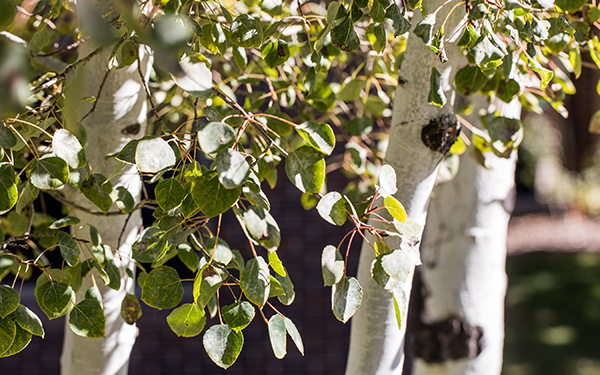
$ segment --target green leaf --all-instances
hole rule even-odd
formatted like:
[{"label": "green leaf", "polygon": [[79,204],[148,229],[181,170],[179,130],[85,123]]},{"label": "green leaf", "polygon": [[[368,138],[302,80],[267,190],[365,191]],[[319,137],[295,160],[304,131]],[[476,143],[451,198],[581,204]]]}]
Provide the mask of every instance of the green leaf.
[{"label": "green leaf", "polygon": [[421,38],[426,45],[431,45],[433,38],[433,27],[436,21],[436,17],[435,13],[433,13],[428,15],[422,20],[417,24],[414,30],[414,34]]},{"label": "green leaf", "polygon": [[171,312],[167,317],[167,323],[174,333],[181,337],[193,337],[199,335],[202,331],[205,325],[206,321],[204,310],[199,308],[196,304],[184,304]]},{"label": "green leaf", "polygon": [[284,320],[287,333],[289,334],[297,348],[302,355],[304,355],[304,347],[302,339],[298,330],[295,325],[290,319],[286,317]]},{"label": "green leaf", "polygon": [[288,272],[284,269],[286,275],[282,277],[282,276],[276,273],[273,277],[279,282],[285,294],[277,296],[280,302],[285,305],[290,305],[294,301],[295,297],[294,285],[291,280]]},{"label": "green leaf", "polygon": [[192,196],[198,207],[204,214],[208,218],[213,217],[225,212],[236,203],[241,194],[241,187],[230,189],[225,188],[219,181],[217,172],[208,172],[195,180],[192,189]]},{"label": "green leaf", "polygon": [[260,23],[253,17],[247,14],[240,14],[234,21],[231,27],[231,41],[238,46],[246,48],[257,48],[263,43],[263,32]]},{"label": "green leaf", "polygon": [[185,197],[186,192],[182,185],[174,178],[170,178],[164,180],[157,184],[155,188],[155,194],[156,200],[159,206],[165,211],[169,211],[174,208],[180,205]]},{"label": "green leaf", "polygon": [[383,22],[385,19],[385,13],[384,9],[379,2],[375,1],[374,1],[370,11],[368,15],[372,18],[373,22],[378,23]]},{"label": "green leaf", "polygon": [[406,253],[402,250],[398,249],[391,252],[378,255],[376,259],[373,262],[371,268],[371,275],[376,282],[385,289],[390,289],[396,286],[394,280],[402,282],[406,281],[414,265],[414,264]]},{"label": "green leaf", "polygon": [[555,5],[559,7],[562,11],[567,12],[573,13],[578,10],[584,5],[586,4],[587,0],[555,0]]},{"label": "green leaf", "polygon": [[14,179],[9,177],[5,175],[0,175],[0,215],[8,211],[14,207],[18,200],[18,193],[17,186],[14,181]]},{"label": "green leaf", "polygon": [[144,282],[141,299],[148,305],[158,309],[173,308],[179,303],[183,295],[183,289],[179,275],[173,268],[166,266],[159,266],[149,273]]},{"label": "green leaf", "polygon": [[105,176],[98,174],[92,174],[83,182],[81,190],[84,195],[93,203],[104,212],[107,213],[110,209],[113,203],[110,193],[112,192],[112,186],[110,182],[106,182]]},{"label": "green leaf", "polygon": [[[17,9],[16,4],[9,0],[0,0],[0,31],[3,31],[7,29],[13,21],[17,13]],[[0,348],[0,354],[2,351]]]},{"label": "green leaf", "polygon": [[19,293],[9,286],[5,284],[0,284],[0,318],[6,318],[7,315],[11,313],[17,309],[20,303],[20,298]]},{"label": "green leaf", "polygon": [[478,66],[474,65],[466,65],[457,72],[455,78],[455,84],[456,88],[461,94],[465,95],[469,95],[478,91],[482,88],[488,80],[486,76],[482,72]]},{"label": "green leaf", "polygon": [[122,186],[118,186],[115,190],[116,196],[115,202],[118,208],[124,213],[128,213],[132,211],[135,207],[135,201],[129,190]]},{"label": "green leaf", "polygon": [[335,136],[333,131],[329,125],[324,123],[317,123],[313,121],[307,121],[296,127],[296,129],[300,136],[307,141],[307,143],[316,149],[329,156],[335,147]]},{"label": "green leaf", "polygon": [[131,164],[135,164],[135,156],[137,147],[139,140],[135,140],[129,141],[123,148],[115,157],[116,159],[125,163]]},{"label": "green leaf", "polygon": [[209,265],[205,265],[196,275],[193,287],[193,294],[194,300],[200,307],[204,308],[208,304],[210,300],[222,284],[223,278],[220,272],[219,272],[213,267]]},{"label": "green leaf", "polygon": [[365,135],[371,132],[373,128],[373,119],[365,116],[366,117],[356,117],[345,124],[345,127],[349,134],[359,136]]},{"label": "green leaf", "polygon": [[336,20],[343,18],[347,16],[347,11],[345,7],[339,2],[335,1],[331,3],[330,3],[327,9],[327,15],[326,20],[328,25],[333,26]]},{"label": "green leaf", "polygon": [[56,38],[56,31],[44,24],[38,31],[34,33],[31,39],[27,45],[27,49],[29,53],[33,56],[37,54],[44,48],[54,42]]},{"label": "green leaf", "polygon": [[430,90],[428,96],[428,102],[441,107],[446,103],[447,99],[443,90],[442,85],[441,79],[442,79],[441,75],[438,70],[434,67],[432,67],[430,79]]},{"label": "green leaf", "polygon": [[215,325],[209,328],[204,335],[203,340],[203,345],[211,360],[219,366],[226,369],[234,363],[241,352],[244,341],[243,334],[240,332],[236,332],[226,325]]},{"label": "green leaf", "polygon": [[344,277],[332,287],[332,309],[334,314],[337,319],[345,323],[350,319],[361,305],[363,293],[362,288],[357,280],[352,277]]},{"label": "green leaf", "polygon": [[268,266],[264,259],[260,255],[256,258],[250,259],[246,264],[245,268],[241,273],[241,280],[240,285],[246,297],[260,308],[264,306],[269,295],[270,287],[270,278]]},{"label": "green leaf", "polygon": [[138,56],[139,52],[139,48],[138,44],[130,40],[122,43],[119,47],[117,52],[115,56],[115,68],[120,69],[131,65],[137,61]]},{"label": "green leaf", "polygon": [[[0,147],[9,148],[11,148],[17,145],[17,139],[12,130],[11,130],[7,127],[3,125],[0,125]],[[1,0],[0,1],[0,7],[1,9],[2,0]],[[0,15],[1,18],[3,16],[1,15]]]},{"label": "green leaf", "polygon": [[142,315],[142,311],[141,306],[136,296],[131,294],[126,294],[122,302],[121,309],[121,316],[127,324],[131,325],[135,323]]},{"label": "green leaf", "polygon": [[221,122],[210,122],[201,128],[198,133],[198,140],[201,150],[207,154],[217,153],[224,150],[229,147],[235,142],[236,134],[232,127],[225,123]]},{"label": "green leaf", "polygon": [[17,332],[17,328],[15,323],[11,317],[5,318],[0,318],[0,354],[6,352],[10,349],[12,345],[15,340]]},{"label": "green leaf", "polygon": [[287,61],[290,57],[290,50],[286,42],[282,40],[278,40],[265,43],[262,49],[261,54],[263,58],[269,67],[274,68],[282,64]]},{"label": "green leaf", "polygon": [[280,282],[271,275],[270,278],[270,285],[269,298],[285,295],[285,291],[282,286]]},{"label": "green leaf", "polygon": [[61,231],[57,233],[60,247],[60,251],[62,256],[68,264],[72,267],[79,263],[80,253],[78,245],[76,241],[66,232]]},{"label": "green leaf", "polygon": [[240,331],[247,327],[255,317],[255,309],[252,304],[246,301],[239,300],[231,305],[225,306],[221,309],[223,318],[226,323],[229,327],[235,331]]},{"label": "green leaf", "polygon": [[15,337],[9,349],[6,351],[0,354],[1,358],[10,356],[16,354],[20,352],[28,345],[32,338],[32,334],[18,325],[16,325]]},{"label": "green leaf", "polygon": [[35,293],[38,304],[42,310],[48,317],[50,319],[54,319],[64,315],[74,306],[76,297],[74,291],[71,286],[63,282],[47,282],[37,288]]},{"label": "green leaf", "polygon": [[185,266],[192,271],[196,271],[198,267],[199,263],[199,257],[193,247],[186,243],[181,244],[177,245],[178,255],[179,258]]},{"label": "green leaf", "polygon": [[19,305],[16,311],[16,321],[19,326],[25,330],[37,336],[44,338],[45,334],[40,318],[32,311],[23,305]]},{"label": "green leaf", "polygon": [[384,198],[384,204],[386,208],[393,218],[401,222],[406,222],[407,216],[406,212],[403,206],[397,199],[392,196],[389,196]]},{"label": "green leaf", "polygon": [[53,136],[52,145],[54,154],[65,161],[72,169],[82,168],[87,164],[85,151],[77,138],[66,129],[57,129]]},{"label": "green leaf", "polygon": [[218,153],[215,161],[219,180],[224,187],[228,189],[233,189],[242,185],[249,175],[250,168],[245,158],[242,154],[235,150],[228,148]]},{"label": "green leaf", "polygon": [[212,74],[205,62],[197,59],[191,59],[190,57],[186,57],[178,63],[181,68],[182,74],[178,76],[171,75],[174,81],[181,89],[198,98],[205,99],[212,95],[212,88],[213,84],[212,79]]},{"label": "green leaf", "polygon": [[74,307],[69,316],[69,326],[74,333],[80,336],[90,338],[102,338],[105,334],[105,318],[102,306],[96,299],[90,298],[85,298]]},{"label": "green leaf", "polygon": [[121,285],[121,277],[119,269],[118,269],[113,260],[110,260],[106,262],[105,270],[109,277],[110,281],[107,285],[110,288],[115,290],[119,290]]},{"label": "green leaf", "polygon": [[275,313],[269,320],[268,325],[268,329],[271,346],[276,358],[281,359],[285,356],[287,352],[286,345],[287,340],[285,322],[283,317]]},{"label": "green leaf", "polygon": [[49,224],[48,228],[53,229],[58,229],[72,225],[80,224],[81,220],[80,219],[74,216],[68,216],[57,220],[50,225]]},{"label": "green leaf", "polygon": [[497,94],[498,98],[507,103],[510,103],[516,95],[518,95],[520,91],[520,85],[515,79],[510,79],[505,82],[498,87]]},{"label": "green leaf", "polygon": [[487,35],[482,35],[469,50],[469,57],[483,70],[494,69],[501,65],[505,54],[499,47],[494,44]]},{"label": "green leaf", "polygon": [[327,245],[323,250],[321,259],[322,273],[324,282],[324,286],[331,286],[337,283],[341,280],[344,275],[344,261],[338,249],[331,245]]},{"label": "green leaf", "polygon": [[54,156],[50,156],[35,160],[29,174],[30,181],[37,189],[55,189],[65,184],[68,180],[69,172],[67,163],[61,158]]},{"label": "green leaf", "polygon": [[270,252],[276,251],[279,246],[281,237],[278,225],[268,211],[259,206],[250,206],[247,211],[242,214],[242,219],[245,227],[250,237]]},{"label": "green leaf", "polygon": [[248,58],[245,49],[240,47],[234,46],[232,48],[232,52],[234,60],[234,61],[239,69],[243,71],[246,67],[248,63]]},{"label": "green leaf", "polygon": [[[402,316],[404,315],[406,308],[406,298],[405,293],[402,289],[398,289],[393,292],[393,297],[394,309],[397,322],[398,326],[398,329],[401,330],[402,328]],[[400,294],[401,298],[402,298],[400,302],[398,300],[397,295]],[[402,303],[402,307],[400,307],[400,303]]]},{"label": "green leaf", "polygon": [[340,193],[334,191],[328,193],[322,197],[317,205],[317,210],[321,217],[331,224],[340,226],[344,224],[346,220],[345,201]]},{"label": "green leaf", "polygon": [[397,4],[394,1],[387,9],[385,13],[385,18],[392,21],[391,22],[394,29],[394,36],[397,37],[400,35],[404,34],[409,31],[412,25],[404,15],[404,12],[401,12]]},{"label": "green leaf", "polygon": [[153,136],[146,136],[138,141],[135,154],[135,162],[140,172],[155,173],[162,171],[173,166],[177,160],[173,150],[166,141],[161,138]]},{"label": "green leaf", "polygon": [[348,52],[356,50],[360,45],[360,40],[354,28],[354,24],[349,16],[347,16],[336,26],[331,30],[331,42],[334,46],[339,48],[344,51],[348,51]]},{"label": "green leaf", "polygon": [[139,262],[146,263],[151,263],[158,259],[166,252],[168,245],[165,232],[159,228],[155,227],[149,227],[144,230],[138,239],[132,246],[133,258]]},{"label": "green leaf", "polygon": [[211,237],[206,243],[205,248],[211,258],[215,261],[220,263],[224,265],[228,265],[231,261],[233,256],[230,248],[227,242],[221,238]]},{"label": "green leaf", "polygon": [[286,272],[284,267],[276,252],[269,252],[268,254],[269,266],[280,276],[284,277],[286,276]]},{"label": "green leaf", "polygon": [[323,155],[312,147],[305,145],[291,152],[286,159],[286,163],[285,167],[286,173],[291,182],[300,190],[305,193],[318,193],[321,189],[324,182],[325,173],[325,163],[323,159]]}]

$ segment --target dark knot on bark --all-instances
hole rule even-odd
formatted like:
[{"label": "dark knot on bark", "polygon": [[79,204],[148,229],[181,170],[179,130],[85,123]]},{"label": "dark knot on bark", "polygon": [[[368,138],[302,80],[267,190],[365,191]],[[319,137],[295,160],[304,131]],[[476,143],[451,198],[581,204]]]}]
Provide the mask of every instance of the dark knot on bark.
[{"label": "dark knot on bark", "polygon": [[482,327],[470,324],[466,319],[456,316],[451,316],[443,320],[427,324],[423,322],[416,333],[415,342],[415,355],[430,363],[437,363],[464,358],[472,359],[478,356],[485,346]]},{"label": "dark knot on bark", "polygon": [[421,133],[421,139],[425,146],[432,150],[442,154],[446,154],[459,135],[460,131],[460,126],[455,115],[453,114],[445,114],[439,117],[431,119],[428,125],[424,126]]}]

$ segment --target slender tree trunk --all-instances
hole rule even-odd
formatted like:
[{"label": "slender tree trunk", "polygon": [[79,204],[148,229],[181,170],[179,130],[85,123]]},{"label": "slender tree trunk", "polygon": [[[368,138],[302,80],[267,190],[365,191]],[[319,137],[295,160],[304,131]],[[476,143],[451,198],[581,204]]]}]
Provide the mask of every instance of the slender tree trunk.
[{"label": "slender tree trunk", "polygon": [[[79,217],[82,223],[93,225],[101,234],[103,242],[116,250],[114,260],[121,273],[121,288],[117,291],[105,287],[95,270],[94,278],[102,293],[106,322],[106,333],[103,339],[89,339],[75,335],[66,324],[61,365],[63,375],[100,374],[104,375],[127,374],[130,355],[137,333],[136,325],[127,325],[120,315],[121,303],[127,293],[134,294],[135,281],[126,275],[126,268],[134,270],[134,262],[131,256],[131,246],[137,236],[141,221],[140,210],[136,211],[129,217],[125,215],[110,216],[96,215],[74,209],[69,214]],[[137,62],[125,68],[111,71],[105,82],[95,110],[82,123],[87,139],[87,159],[94,172],[108,177],[119,163],[113,158],[105,159],[105,155],[119,151],[129,141],[144,135],[147,118],[147,98],[138,69]],[[108,60],[112,48],[107,48],[104,52],[95,57],[78,71],[79,78],[72,84],[80,84],[80,97],[97,96],[106,73]],[[138,202],[140,198],[141,182],[135,167],[126,167],[112,181],[114,186],[125,186]],[[152,59],[146,47],[142,46],[139,51],[143,74],[147,83]],[[92,209],[99,210],[81,194],[73,194],[72,200],[79,205]],[[77,295],[78,301],[82,299],[85,292],[93,283],[89,273]],[[93,106],[89,104],[81,107],[77,118],[82,118]],[[80,56],[86,56],[94,47],[84,45],[80,50]],[[83,227],[77,236],[85,238],[89,228]],[[101,4],[104,10],[113,3],[106,1]],[[89,258],[89,251],[82,253],[82,259]],[[111,211],[118,210],[114,204]]]},{"label": "slender tree trunk", "polygon": [[[516,158],[515,152],[509,160],[488,155],[489,170],[479,164],[466,152],[461,156],[458,174],[452,181],[436,186],[433,192],[422,248],[423,266],[416,270],[414,295],[418,295],[420,309],[412,310],[418,313],[416,324],[412,354],[414,360],[412,373],[416,375],[497,375],[501,373],[504,335],[504,302],[506,287],[505,263],[507,229],[514,198],[514,177]],[[515,100],[510,106],[504,106],[502,116],[520,118],[521,105]],[[476,115],[469,119],[473,125],[479,122]]]},{"label": "slender tree trunk", "polygon": [[[404,206],[410,219],[424,226],[429,198],[434,185],[438,166],[458,133],[458,126],[452,112],[452,95],[444,107],[440,108],[428,103],[431,69],[437,56],[411,31],[400,75],[404,83],[399,85],[396,91],[389,143],[385,162],[395,169],[398,179],[398,192],[394,195]],[[402,329],[398,327],[391,293],[383,289],[372,280],[370,270],[375,254],[370,244],[363,243],[358,270],[358,279],[363,289],[362,305],[352,319],[350,346],[346,371],[346,375],[378,375],[401,374],[404,360],[403,352],[407,301],[402,314]],[[447,94],[460,60],[460,51],[450,44],[446,52],[451,62],[437,65],[443,78],[443,86]],[[464,14],[463,9],[456,8],[446,24],[447,35],[455,35],[454,31]],[[402,299],[402,295],[409,296],[412,283],[412,271],[409,277],[395,293]],[[433,11],[442,5],[443,1],[432,0],[423,2],[425,9]],[[447,4],[437,14],[438,22],[442,23],[452,6]],[[399,248],[398,240],[388,237],[385,242],[393,249]],[[421,19],[417,14],[413,20],[413,26]]]}]

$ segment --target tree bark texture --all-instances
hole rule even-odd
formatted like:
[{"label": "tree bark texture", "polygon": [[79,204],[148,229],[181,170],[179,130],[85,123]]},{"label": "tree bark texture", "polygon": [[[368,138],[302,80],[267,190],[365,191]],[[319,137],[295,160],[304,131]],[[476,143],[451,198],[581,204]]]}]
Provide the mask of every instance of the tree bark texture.
[{"label": "tree bark texture", "polygon": [[[389,142],[385,162],[395,169],[398,180],[396,197],[404,206],[410,219],[424,226],[429,198],[434,185],[438,166],[458,133],[458,126],[452,111],[452,95],[443,108],[427,103],[431,70],[437,56],[411,31],[400,73],[402,83],[396,90]],[[371,245],[365,242],[361,251],[357,277],[363,289],[362,305],[352,319],[350,346],[346,371],[346,375],[378,375],[401,374],[404,358],[403,352],[407,301],[403,309],[401,330],[396,320],[392,294],[374,282],[370,274],[370,268],[375,255]],[[447,94],[461,59],[459,50],[453,46],[445,51],[451,61],[445,64],[435,63],[443,78],[443,86]],[[456,8],[445,25],[449,35],[460,35],[455,30],[461,26],[464,10]],[[398,298],[411,295],[412,271],[410,277],[395,292]],[[442,1],[423,1],[426,10],[433,11],[443,5]],[[440,25],[453,5],[448,4],[438,11],[437,18]],[[386,241],[391,250],[399,248],[399,240],[387,236]],[[415,26],[422,18],[416,11],[412,21]],[[372,220],[370,225],[379,225]]]},{"label": "tree bark texture", "polygon": [[[414,359],[412,373],[416,375],[496,375],[501,373],[504,335],[504,301],[507,281],[505,272],[506,242],[508,223],[514,203],[514,179],[516,156],[515,151],[508,160],[487,154],[488,169],[479,164],[467,152],[460,157],[460,167],[457,175],[452,181],[436,186],[433,191],[422,247],[423,266],[416,270],[420,290],[414,290],[421,301],[416,322],[412,355]],[[520,103],[516,101],[501,109],[504,117],[520,118]],[[469,119],[472,124],[479,124],[476,115]]]},{"label": "tree bark texture", "polygon": [[[82,223],[93,225],[101,235],[103,242],[115,250],[114,260],[121,273],[121,288],[117,291],[107,288],[95,270],[94,278],[102,294],[106,321],[105,338],[91,339],[75,335],[66,323],[61,365],[61,375],[127,375],[130,354],[137,335],[136,325],[127,325],[120,315],[121,303],[127,292],[134,295],[135,281],[126,274],[127,267],[133,271],[135,266],[131,254],[131,247],[137,236],[141,225],[141,214],[139,209],[130,215],[103,216],[72,209],[69,214],[79,217]],[[97,101],[97,107],[81,124],[87,137],[86,155],[93,172],[108,177],[120,163],[113,158],[105,159],[105,155],[119,151],[132,139],[142,137],[145,132],[148,110],[146,93],[138,69],[139,64],[135,63],[122,69],[110,71]],[[112,47],[109,47],[78,70],[72,84],[80,86],[74,88],[80,97],[96,96],[105,77]],[[138,203],[141,195],[141,181],[135,166],[127,166],[111,181],[114,186],[125,186]],[[148,82],[152,58],[148,48],[141,45],[139,54],[145,81]],[[98,211],[98,208],[77,192],[68,197],[79,205]],[[83,281],[83,285],[77,294],[78,302],[82,299],[87,289],[92,286],[91,272]],[[77,118],[81,119],[91,109],[92,103],[80,106]],[[84,44],[80,49],[80,57],[85,56],[95,48]],[[78,237],[87,238],[89,227],[84,227],[78,231]],[[82,259],[88,259],[90,253],[89,249],[81,254]],[[113,3],[101,2],[101,11]],[[119,211],[114,204],[110,211]]]}]

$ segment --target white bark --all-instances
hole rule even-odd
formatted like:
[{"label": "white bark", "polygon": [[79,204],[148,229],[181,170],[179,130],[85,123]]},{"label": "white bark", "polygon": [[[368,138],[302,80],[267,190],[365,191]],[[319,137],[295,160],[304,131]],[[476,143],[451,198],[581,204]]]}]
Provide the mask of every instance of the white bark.
[{"label": "white bark", "polygon": [[[408,217],[422,225],[425,224],[428,202],[435,180],[438,165],[444,154],[429,148],[423,143],[421,136],[422,129],[433,120],[452,111],[451,105],[452,97],[442,109],[427,102],[430,80],[431,67],[437,57],[423,42],[411,32],[400,74],[407,82],[397,87],[389,143],[385,162],[395,169],[398,180],[398,193],[394,195],[405,207]],[[406,308],[402,316],[403,326],[399,330],[395,315],[392,295],[373,281],[370,274],[370,268],[375,255],[373,250],[369,244],[363,243],[359,264],[357,277],[363,289],[363,298],[362,305],[352,319],[351,337],[346,371],[346,375],[378,375],[401,374],[404,358],[403,352],[406,315]],[[437,63],[438,68],[444,79],[446,90],[453,79],[459,60],[459,51],[453,46],[446,51],[451,62],[442,65]],[[464,14],[462,10],[456,9],[446,25],[446,30],[454,31]],[[400,288],[406,296],[410,296],[413,272]],[[432,12],[444,2],[433,0],[424,2],[425,8]],[[452,5],[447,5],[437,14],[438,22],[444,19]],[[385,240],[392,249],[399,248],[398,240]],[[421,20],[417,14],[411,22],[415,25]],[[445,35],[453,35],[452,31]],[[377,226],[376,222],[369,223]]]},{"label": "white bark", "polygon": [[[458,318],[470,327],[477,327],[478,334],[469,341],[470,354],[460,359],[443,358],[441,363],[429,363],[421,358],[415,358],[412,373],[416,375],[492,375],[501,373],[504,335],[504,301],[507,281],[505,269],[507,228],[512,204],[511,195],[514,188],[516,153],[508,160],[488,155],[489,169],[482,167],[466,152],[461,156],[459,173],[452,181],[436,186],[433,192],[423,244],[423,265],[419,270],[423,293],[424,304],[420,319],[425,325],[454,319],[456,329]],[[503,108],[504,117],[520,118],[520,104],[515,100],[510,107]],[[436,344],[426,343],[424,347],[435,348]],[[477,118],[471,118],[473,125],[478,123]],[[481,332],[483,340],[477,342]],[[420,333],[415,332],[417,342]]]},{"label": "white bark", "polygon": [[[137,236],[141,221],[141,215],[139,211],[133,213],[124,230],[127,215],[110,216],[96,215],[73,209],[71,214],[80,218],[82,223],[87,223],[97,228],[102,237],[103,243],[110,245],[116,251],[114,260],[121,273],[121,287],[117,292],[104,286],[98,274],[94,276],[102,294],[106,320],[106,333],[103,339],[89,339],[75,335],[66,324],[61,364],[61,375],[83,375],[87,374],[104,375],[127,374],[130,354],[137,335],[137,328],[133,325],[127,325],[120,315],[121,303],[126,293],[134,293],[135,282],[125,272],[126,268],[134,269],[134,262],[131,256],[131,246]],[[147,106],[145,90],[137,69],[137,62],[130,66],[110,73],[99,98],[96,110],[84,120],[82,125],[87,135],[86,157],[94,173],[100,173],[108,177],[119,163],[113,157],[105,161],[105,155],[119,151],[128,142],[134,138],[140,138],[145,132]],[[111,48],[108,48],[81,68],[81,97],[97,96],[100,85],[104,77]],[[127,167],[111,180],[114,186],[125,186],[138,203],[140,198],[141,186],[140,178],[135,167]],[[151,63],[151,56],[146,48],[142,46],[139,51],[146,82],[148,82]],[[99,210],[81,194],[73,194],[69,198],[79,205],[95,210]],[[89,274],[77,294],[78,301],[82,299],[86,291],[93,283]],[[123,131],[127,126],[140,124],[139,132],[133,136]],[[83,117],[92,106],[86,105],[80,109],[79,118]],[[89,228],[85,227],[78,232],[78,237],[86,237]],[[80,56],[84,56],[93,49],[84,47],[80,51]],[[123,229],[121,246],[116,250],[118,240]],[[83,260],[89,257],[89,251],[81,256]],[[114,204],[111,211],[119,211]]]}]

